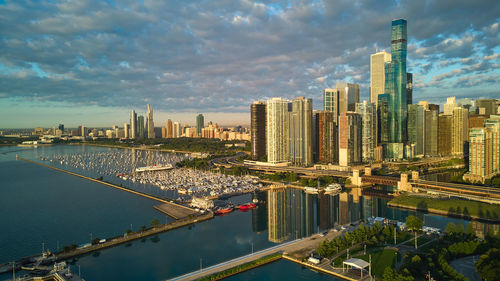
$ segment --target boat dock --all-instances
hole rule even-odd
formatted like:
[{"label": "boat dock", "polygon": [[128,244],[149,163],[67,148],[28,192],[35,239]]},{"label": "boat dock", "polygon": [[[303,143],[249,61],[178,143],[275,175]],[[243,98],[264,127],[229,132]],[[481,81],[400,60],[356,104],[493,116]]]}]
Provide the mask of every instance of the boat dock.
[{"label": "boat dock", "polygon": [[171,217],[177,220],[180,219],[196,214],[197,212],[193,209],[177,204],[170,202],[168,202],[163,204],[154,206],[155,209],[161,212],[166,214]]}]

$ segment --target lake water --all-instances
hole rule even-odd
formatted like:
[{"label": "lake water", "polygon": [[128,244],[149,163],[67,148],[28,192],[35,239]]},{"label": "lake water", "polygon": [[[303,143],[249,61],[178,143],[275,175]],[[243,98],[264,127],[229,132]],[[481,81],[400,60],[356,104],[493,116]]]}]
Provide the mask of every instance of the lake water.
[{"label": "lake water", "polygon": [[[194,225],[80,257],[71,261],[73,272],[78,273],[79,265],[83,279],[91,280],[163,280],[190,272],[208,266],[234,258],[293,239],[309,235],[336,225],[348,223],[373,216],[381,216],[404,221],[407,215],[415,213],[386,207],[387,199],[365,196],[357,189],[334,196],[306,194],[300,190],[290,189],[255,193],[261,204],[258,208],[248,212],[236,212]],[[6,154],[1,153],[21,149],[17,147],[0,147],[0,174],[2,183],[0,189],[0,228],[0,263],[41,252],[43,246],[54,250],[64,245],[88,243],[92,237],[104,238],[123,234],[127,228],[138,229],[156,219],[164,222],[171,220],[151,207],[158,202],[107,187],[103,185],[30,163],[14,159],[16,154],[24,158],[40,161],[41,155],[119,151],[131,153],[127,150],[85,146],[61,146],[32,147]],[[255,279],[324,280],[332,277],[317,273],[287,261],[279,261],[260,268],[234,276],[229,280],[250,280]],[[444,228],[449,221],[466,225],[467,221],[420,213],[416,213],[429,226]],[[251,201],[253,194],[230,198],[235,204]],[[75,168],[67,168],[93,177],[100,174],[92,171]],[[474,222],[474,229],[483,231],[492,226]],[[135,187],[154,193],[159,188],[144,185]],[[0,275],[0,280],[11,278],[10,274]],[[144,152],[147,159],[149,153],[160,152]]]}]

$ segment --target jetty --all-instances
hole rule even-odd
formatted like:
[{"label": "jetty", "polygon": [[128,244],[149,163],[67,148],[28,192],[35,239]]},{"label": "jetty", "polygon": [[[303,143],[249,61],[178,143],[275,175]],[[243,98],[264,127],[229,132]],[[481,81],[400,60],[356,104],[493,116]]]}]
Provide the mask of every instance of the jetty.
[{"label": "jetty", "polygon": [[152,207],[159,211],[166,214],[171,217],[177,220],[180,219],[184,218],[197,213],[196,211],[190,208],[177,204],[170,202],[168,202],[163,204]]}]

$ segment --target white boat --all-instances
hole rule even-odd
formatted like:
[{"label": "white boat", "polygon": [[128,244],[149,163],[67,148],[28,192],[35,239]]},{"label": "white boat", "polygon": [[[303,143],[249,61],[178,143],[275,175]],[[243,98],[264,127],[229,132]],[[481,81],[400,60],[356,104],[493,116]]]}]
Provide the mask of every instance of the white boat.
[{"label": "white boat", "polygon": [[135,172],[139,172],[154,171],[166,170],[173,169],[173,167],[171,164],[168,164],[164,165],[155,165],[151,166],[139,167],[135,169]]},{"label": "white boat", "polygon": [[304,190],[306,193],[313,194],[317,194],[318,192],[318,188],[312,187],[305,187]]},{"label": "white boat", "polygon": [[325,189],[325,193],[334,193],[341,192],[342,188],[342,186],[341,185],[337,183],[335,183],[328,185]]}]

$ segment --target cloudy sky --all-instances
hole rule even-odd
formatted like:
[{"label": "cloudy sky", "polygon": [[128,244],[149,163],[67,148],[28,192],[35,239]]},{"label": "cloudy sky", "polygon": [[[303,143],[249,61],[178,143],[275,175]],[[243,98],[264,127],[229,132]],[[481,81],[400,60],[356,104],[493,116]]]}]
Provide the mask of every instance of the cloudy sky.
[{"label": "cloudy sky", "polygon": [[260,1],[232,0],[210,1],[115,1],[111,0],[45,1],[0,0],[0,128],[45,126],[49,128],[62,122],[68,127],[84,124],[88,126],[108,126],[127,122],[132,107],[140,114],[145,113],[147,102],[155,109],[155,123],[163,124],[166,119],[194,124],[196,113],[205,113],[206,119],[225,124],[249,124],[249,105],[255,100],[279,96],[290,98],[301,96],[313,98],[314,109],[322,108],[322,88],[333,87],[338,80],[360,84],[361,99],[369,99],[369,56],[377,50],[390,50],[390,28],[392,18],[408,19],[408,71],[414,73],[414,100],[425,100],[442,104],[447,96],[500,98],[500,6],[496,0],[430,0],[414,1],[406,0]]}]

